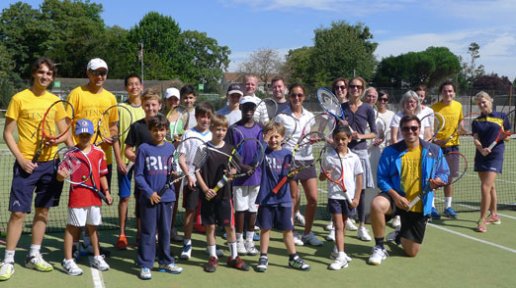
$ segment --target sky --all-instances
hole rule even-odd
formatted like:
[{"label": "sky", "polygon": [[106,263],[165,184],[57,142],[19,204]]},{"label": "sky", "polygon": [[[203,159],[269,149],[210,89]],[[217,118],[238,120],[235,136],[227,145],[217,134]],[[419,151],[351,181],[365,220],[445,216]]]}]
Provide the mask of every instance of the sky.
[{"label": "sky", "polygon": [[[475,61],[479,65],[484,65],[486,74],[496,73],[500,76],[507,76],[513,81],[516,77],[516,22],[513,17],[516,13],[516,0],[510,0],[354,0],[190,0],[184,1],[162,0],[115,0],[103,1],[91,0],[104,6],[102,16],[107,26],[115,25],[128,29],[136,25],[148,12],[155,11],[173,18],[183,30],[195,30],[206,33],[210,37],[216,39],[220,45],[228,46],[231,50],[229,71],[237,71],[240,63],[247,60],[250,53],[259,49],[276,49],[283,57],[289,50],[307,46],[313,46],[314,29],[329,28],[333,21],[344,21],[351,25],[362,23],[370,28],[374,42],[379,43],[374,55],[380,60],[384,57],[400,55],[404,53],[422,51],[431,46],[443,46],[449,48],[451,52],[469,62],[468,45],[473,42],[480,44],[480,58]],[[11,0],[1,0],[0,5],[1,10],[18,1]],[[23,0],[34,8],[39,8],[41,0]]]}]

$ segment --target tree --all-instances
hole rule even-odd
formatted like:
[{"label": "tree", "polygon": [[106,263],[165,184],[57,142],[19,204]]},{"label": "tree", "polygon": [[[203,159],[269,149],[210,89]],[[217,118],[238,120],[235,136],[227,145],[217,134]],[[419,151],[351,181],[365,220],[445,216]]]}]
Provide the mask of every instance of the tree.
[{"label": "tree", "polygon": [[129,32],[121,27],[115,26],[114,27],[106,28],[105,35],[106,42],[105,42],[104,47],[98,56],[110,62],[108,63],[109,69],[109,78],[116,79],[121,79],[131,73],[138,73],[140,69],[138,58],[139,43],[134,43],[129,40]]},{"label": "tree", "polygon": [[485,74],[484,67],[483,65],[476,66],[476,61],[480,56],[480,46],[475,42],[471,42],[468,48],[468,53],[470,56],[470,60],[469,64],[461,59],[462,65],[462,69],[460,74],[458,78],[460,87],[465,90],[472,88],[473,83],[475,79]]},{"label": "tree", "polygon": [[306,84],[305,79],[308,79],[308,77],[311,73],[311,69],[310,60],[314,49],[314,47],[304,47],[292,50],[289,50],[286,59],[285,65],[282,66],[281,73],[286,78],[288,83],[299,83]]},{"label": "tree", "polygon": [[472,84],[473,88],[477,91],[484,90],[506,93],[512,88],[512,84],[507,76],[500,77],[495,73],[488,75],[483,75],[475,78]]},{"label": "tree", "polygon": [[[282,62],[280,57],[278,51],[271,49],[267,48],[263,48],[258,50],[251,53],[248,60],[240,65],[240,72],[247,74],[253,74],[258,76],[262,83],[267,83],[272,76],[279,73],[282,65]],[[267,85],[265,85],[264,89],[267,93]]]},{"label": "tree", "polygon": [[11,72],[14,67],[14,62],[6,47],[0,42],[0,108],[6,108],[11,98],[14,93],[14,82],[13,75],[15,78],[18,74]]}]

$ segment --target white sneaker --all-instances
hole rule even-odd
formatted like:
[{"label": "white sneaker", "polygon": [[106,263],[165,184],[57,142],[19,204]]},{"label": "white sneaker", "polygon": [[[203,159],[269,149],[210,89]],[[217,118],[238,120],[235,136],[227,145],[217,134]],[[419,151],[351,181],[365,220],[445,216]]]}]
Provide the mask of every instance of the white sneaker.
[{"label": "white sneaker", "polygon": [[15,271],[13,262],[1,262],[0,265],[0,281],[5,281],[10,279],[14,273]]},{"label": "white sneaker", "polygon": [[189,260],[191,258],[192,246],[193,245],[183,245],[182,251],[180,257],[180,258],[184,260]]},{"label": "white sneaker", "polygon": [[373,248],[372,253],[368,260],[368,263],[372,265],[380,265],[384,259],[385,260],[387,258],[388,254],[386,250],[376,246],[374,247]]},{"label": "white sneaker", "polygon": [[110,266],[105,262],[104,257],[100,256],[94,256],[92,260],[91,265],[95,268],[100,271],[105,271],[109,270]]},{"label": "white sneaker", "polygon": [[324,230],[329,231],[333,229],[334,229],[333,222],[331,221],[330,220],[329,224],[327,224],[324,228]]},{"label": "white sneaker", "polygon": [[306,222],[305,219],[305,218],[299,211],[297,212],[296,213],[294,219],[295,224],[299,225],[300,226],[304,227]]},{"label": "white sneaker", "polygon": [[151,270],[149,268],[143,267],[142,267],[139,275],[140,279],[144,280],[148,280],[152,278]]},{"label": "white sneaker", "polygon": [[294,233],[293,237],[295,245],[298,246],[304,246],[304,244],[302,240],[301,241],[301,237],[298,233]]},{"label": "white sneaker", "polygon": [[247,252],[247,255],[254,256],[258,254],[259,253],[255,246],[255,245],[254,241],[248,241],[246,240],[244,244],[245,248]]},{"label": "white sneaker", "polygon": [[245,246],[243,241],[237,241],[237,253],[240,255],[247,255],[247,250]]},{"label": "white sneaker", "polygon": [[51,264],[44,260],[41,254],[31,256],[29,255],[28,254],[25,260],[25,266],[30,269],[34,269],[41,272],[48,272],[53,270],[53,266]]},{"label": "white sneaker", "polygon": [[72,258],[70,261],[63,260],[62,263],[63,268],[67,273],[69,275],[74,276],[78,276],[83,274],[83,270],[80,268],[78,266]]},{"label": "white sneaker", "polygon": [[399,229],[401,226],[401,222],[400,217],[401,216],[397,215],[392,219],[391,224],[391,226],[395,229]]},{"label": "white sneaker", "polygon": [[[339,254],[336,246],[334,246],[331,253],[330,254],[330,259],[335,260],[338,258]],[[352,258],[350,257],[345,253],[344,252],[344,257],[345,259],[348,263],[352,261]]]},{"label": "white sneaker", "polygon": [[346,223],[346,230],[351,231],[357,231],[358,229],[358,228],[355,223],[353,219],[349,218],[347,218]]},{"label": "white sneaker", "polygon": [[363,241],[371,241],[372,239],[368,232],[368,231],[365,226],[360,226],[358,230],[357,235],[358,239],[359,239]]},{"label": "white sneaker", "polygon": [[335,241],[335,229],[331,229],[333,230],[330,230],[328,235],[326,236],[326,240],[329,241]]},{"label": "white sneaker", "polygon": [[173,274],[180,274],[183,270],[183,268],[178,266],[174,263],[169,263],[171,264],[165,264],[159,265],[159,271],[161,272],[165,272]]},{"label": "white sneaker", "polygon": [[333,270],[339,270],[343,268],[347,268],[348,266],[348,261],[345,259],[347,258],[339,258],[335,259],[335,262],[331,263],[328,267],[328,269]]}]

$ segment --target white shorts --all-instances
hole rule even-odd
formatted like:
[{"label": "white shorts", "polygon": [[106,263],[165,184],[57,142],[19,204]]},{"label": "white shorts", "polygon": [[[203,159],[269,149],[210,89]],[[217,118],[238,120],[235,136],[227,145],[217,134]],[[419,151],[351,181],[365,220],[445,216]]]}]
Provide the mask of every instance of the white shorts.
[{"label": "white shorts", "polygon": [[89,206],[91,207],[72,208],[68,208],[68,219],[67,224],[78,227],[83,227],[86,225],[90,225],[97,226],[102,224],[101,211],[101,207],[97,206]]},{"label": "white shorts", "polygon": [[234,208],[236,212],[241,212],[246,211],[253,212],[257,212],[259,206],[255,203],[257,198],[260,186],[256,185],[254,186],[233,186],[233,200]]}]

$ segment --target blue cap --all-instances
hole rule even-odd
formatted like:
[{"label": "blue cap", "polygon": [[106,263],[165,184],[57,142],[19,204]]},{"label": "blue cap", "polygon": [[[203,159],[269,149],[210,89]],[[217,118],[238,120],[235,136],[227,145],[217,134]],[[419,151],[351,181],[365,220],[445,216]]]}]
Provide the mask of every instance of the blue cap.
[{"label": "blue cap", "polygon": [[95,134],[94,133],[93,123],[88,119],[80,119],[76,122],[75,135],[83,134],[81,133],[86,133],[91,135]]}]

